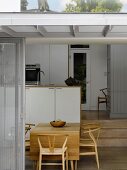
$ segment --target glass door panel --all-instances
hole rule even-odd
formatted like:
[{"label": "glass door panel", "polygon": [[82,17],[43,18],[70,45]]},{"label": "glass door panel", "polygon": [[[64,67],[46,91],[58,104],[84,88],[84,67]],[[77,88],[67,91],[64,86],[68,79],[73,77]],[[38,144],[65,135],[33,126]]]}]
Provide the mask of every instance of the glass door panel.
[{"label": "glass door panel", "polygon": [[82,110],[89,110],[90,100],[90,84],[89,86],[90,78],[90,60],[89,51],[87,50],[78,50],[80,49],[76,50],[75,49],[71,50],[71,56],[69,60],[69,76],[70,76],[76,79],[79,83],[81,87],[81,98]]},{"label": "glass door panel", "polygon": [[22,54],[24,54],[19,51],[24,49],[21,46],[21,41],[17,40],[5,39],[0,39],[0,95],[0,118],[1,116],[0,123],[0,169],[3,170],[22,170],[24,169],[23,148],[23,136],[24,132],[23,127],[23,118],[20,113],[23,113],[23,90],[23,83],[24,85],[23,77],[24,79],[23,72],[23,59],[24,61]]},{"label": "glass door panel", "polygon": [[86,102],[86,53],[74,53],[74,77],[77,81],[78,79],[78,81],[81,86],[81,93],[82,91],[81,96],[81,104],[87,103]]}]

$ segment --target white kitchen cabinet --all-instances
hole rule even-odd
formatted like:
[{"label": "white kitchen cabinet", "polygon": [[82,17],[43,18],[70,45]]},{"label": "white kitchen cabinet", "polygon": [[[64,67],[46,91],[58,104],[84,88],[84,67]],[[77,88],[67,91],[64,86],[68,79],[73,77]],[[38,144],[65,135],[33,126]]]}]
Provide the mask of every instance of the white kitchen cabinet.
[{"label": "white kitchen cabinet", "polygon": [[60,45],[50,45],[50,65],[49,63],[50,67],[50,84],[61,85],[65,85],[65,81],[68,77],[68,45],[63,45],[64,44]]},{"label": "white kitchen cabinet", "polygon": [[80,88],[78,87],[70,87],[64,88],[59,87],[57,88],[56,89],[56,119],[60,119],[65,121],[68,122],[80,122]]},{"label": "white kitchen cabinet", "polygon": [[38,123],[43,122],[47,123],[53,120],[58,119],[65,120],[63,121],[70,122],[80,122],[80,87],[29,87],[31,88],[26,88],[26,122],[38,124]]},{"label": "white kitchen cabinet", "polygon": [[53,104],[54,98],[54,89],[48,88],[37,88],[31,87],[33,88],[27,88],[26,91],[26,115],[29,114],[26,117],[26,122],[38,124],[40,122],[48,122],[54,120],[54,102]]},{"label": "white kitchen cabinet", "polygon": [[65,85],[65,82],[64,82],[68,77],[68,45],[62,44],[58,45],[50,44],[32,43],[26,45],[26,64],[36,64],[36,63],[40,64],[42,70],[44,71],[45,75],[42,75],[41,73],[41,83],[44,84],[64,85]]},{"label": "white kitchen cabinet", "polygon": [[36,43],[31,44],[33,43],[29,44],[27,44],[26,47],[26,64],[40,64],[41,70],[44,71],[45,75],[41,74],[41,83],[44,84],[49,84],[49,70],[50,72],[49,65],[49,45],[47,44],[43,44],[43,45],[39,43],[34,44]]}]

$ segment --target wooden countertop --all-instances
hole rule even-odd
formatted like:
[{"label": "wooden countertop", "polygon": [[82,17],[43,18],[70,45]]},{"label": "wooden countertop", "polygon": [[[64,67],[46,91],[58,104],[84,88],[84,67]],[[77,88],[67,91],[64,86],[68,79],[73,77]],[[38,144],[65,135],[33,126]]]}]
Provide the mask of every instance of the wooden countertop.
[{"label": "wooden countertop", "polygon": [[74,132],[75,133],[80,131],[80,123],[68,123],[63,127],[53,127],[49,124],[51,123],[47,124],[49,123],[40,123],[35,127],[37,128],[33,128],[31,131],[31,134],[35,134],[47,132],[47,131],[53,133],[58,133],[61,132],[59,133],[65,132],[63,133],[68,132]]},{"label": "wooden countertop", "polygon": [[51,88],[60,88],[65,87],[66,88],[70,88],[81,87],[79,86],[74,86],[60,85],[25,85],[26,88],[48,88],[46,87]]}]

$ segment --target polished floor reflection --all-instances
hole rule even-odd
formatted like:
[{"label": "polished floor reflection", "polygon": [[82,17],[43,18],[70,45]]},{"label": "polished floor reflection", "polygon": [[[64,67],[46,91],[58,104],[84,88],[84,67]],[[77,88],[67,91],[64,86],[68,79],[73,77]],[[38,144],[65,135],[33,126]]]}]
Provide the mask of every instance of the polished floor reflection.
[{"label": "polished floor reflection", "polygon": [[97,119],[102,120],[106,120],[111,119],[109,117],[109,113],[108,115],[107,111],[103,110],[98,112],[97,110],[83,110],[85,111],[81,111],[81,120],[99,120]]}]

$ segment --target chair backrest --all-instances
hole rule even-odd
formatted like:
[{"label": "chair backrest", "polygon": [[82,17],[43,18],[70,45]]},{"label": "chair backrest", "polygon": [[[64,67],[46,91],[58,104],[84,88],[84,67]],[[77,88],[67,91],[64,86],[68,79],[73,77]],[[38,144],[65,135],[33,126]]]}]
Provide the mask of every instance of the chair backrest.
[{"label": "chair backrest", "polygon": [[25,125],[25,150],[27,154],[27,157],[30,151],[30,131],[33,126],[35,126],[35,124],[31,124],[27,123]]},{"label": "chair backrest", "polygon": [[107,97],[107,88],[102,88],[104,89],[100,89],[100,91],[105,95],[103,96]]},{"label": "chair backrest", "polygon": [[35,126],[35,124],[26,123],[25,126],[25,135],[30,131],[33,126]]},{"label": "chair backrest", "polygon": [[97,143],[100,132],[100,130],[101,128],[99,123],[88,123],[86,124],[82,124],[81,129],[83,136],[85,139],[90,139],[91,140],[96,144]]},{"label": "chair backrest", "polygon": [[42,134],[38,135],[38,138],[39,148],[43,149],[44,148],[49,148],[50,153],[51,152],[54,152],[54,148],[62,148],[63,150],[64,151],[66,147],[67,143],[68,135],[62,134]]}]

